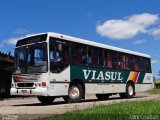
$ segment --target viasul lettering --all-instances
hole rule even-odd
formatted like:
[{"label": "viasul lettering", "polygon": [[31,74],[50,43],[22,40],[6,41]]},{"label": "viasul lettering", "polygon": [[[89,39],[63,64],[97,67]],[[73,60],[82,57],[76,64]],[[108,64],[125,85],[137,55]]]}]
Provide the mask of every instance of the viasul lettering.
[{"label": "viasul lettering", "polygon": [[95,70],[83,70],[83,72],[85,80],[89,79],[94,80],[110,80],[114,81],[115,80],[122,81],[123,79],[122,75],[121,77],[121,72],[117,72],[103,71],[98,71],[98,72]]}]

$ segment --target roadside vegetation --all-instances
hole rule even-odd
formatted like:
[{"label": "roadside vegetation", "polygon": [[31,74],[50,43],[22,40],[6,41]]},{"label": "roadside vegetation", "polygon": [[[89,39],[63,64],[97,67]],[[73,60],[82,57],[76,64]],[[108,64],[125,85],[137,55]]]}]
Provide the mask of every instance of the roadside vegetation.
[{"label": "roadside vegetation", "polygon": [[49,117],[42,118],[42,120],[134,120],[153,119],[157,120],[160,119],[160,101],[158,100],[148,100],[146,101],[131,101],[107,105],[102,105],[91,108],[90,108],[83,110],[77,110],[72,112],[68,112],[60,115],[56,115]]},{"label": "roadside vegetation", "polygon": [[145,92],[152,94],[160,94],[160,89],[157,89],[155,88],[153,89]]}]

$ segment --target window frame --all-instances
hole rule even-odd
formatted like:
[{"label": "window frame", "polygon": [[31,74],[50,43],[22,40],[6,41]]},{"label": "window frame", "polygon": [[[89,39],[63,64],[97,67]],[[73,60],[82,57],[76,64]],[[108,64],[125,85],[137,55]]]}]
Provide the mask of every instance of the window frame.
[{"label": "window frame", "polygon": [[[70,41],[63,39],[53,37],[49,37],[49,50],[48,48],[49,52],[48,50],[49,58],[49,62],[50,66],[49,64],[50,68],[49,66],[49,71],[53,73],[60,73],[66,69],[70,64]],[[55,45],[56,43],[57,45],[56,41],[63,42],[61,43],[66,42],[66,47],[68,47],[68,64],[67,62],[65,67],[62,67],[64,68],[59,71],[55,71],[51,70],[51,54],[50,56],[51,46],[50,47],[51,43]],[[54,47],[54,49],[55,49],[55,48]],[[63,55],[63,57],[64,57],[64,56]]]},{"label": "window frame", "polygon": [[[75,42],[71,42],[70,45],[70,64],[73,65],[86,66],[87,65],[87,61],[88,55],[87,54],[88,48],[86,44],[79,43]],[[80,47],[80,49],[78,48],[77,50],[77,47]],[[80,60],[77,58],[82,58]],[[81,48],[81,52],[80,50]]]},{"label": "window frame", "polygon": [[[140,61],[141,56],[136,55],[122,52],[120,51],[113,50],[105,48],[102,48],[91,45],[89,45],[77,42],[71,41],[70,41],[63,39],[56,38],[56,39],[63,40],[67,42],[68,42],[69,52],[69,65],[83,66],[96,67],[102,67],[108,69],[122,70],[146,72],[152,72],[151,67],[150,58],[144,57],[142,57],[148,60],[148,70],[141,70]],[[93,57],[95,57],[99,60],[98,61],[101,59],[102,60],[101,64],[99,64],[100,62],[94,65],[88,64],[89,53],[89,49],[95,49],[95,51],[101,51],[100,53],[98,52],[94,55],[93,53]],[[81,48],[82,47],[84,52],[80,53],[80,56],[84,55],[84,63],[82,62],[78,64],[75,61],[74,55],[75,57],[78,53],[79,54],[76,49],[77,48]],[[110,60],[112,65],[111,67],[107,67],[106,63],[106,59],[107,59],[106,53],[110,55]],[[138,69],[133,69],[133,64],[135,61],[136,65],[137,63]],[[121,63],[124,63],[126,67],[122,68],[119,67]],[[125,57],[123,61],[121,57],[124,55]],[[49,60],[50,58],[50,53],[49,55]],[[134,62],[132,62],[133,59]],[[76,46],[78,47],[75,47]]]},{"label": "window frame", "polygon": [[[104,51],[103,53],[104,49],[102,48],[97,47],[93,46],[89,46],[88,44],[88,48],[87,55],[88,55],[87,62],[88,66],[99,67],[104,67]],[[91,62],[92,63],[88,64],[89,56],[90,56],[91,60]],[[89,51],[92,50],[94,51]],[[91,55],[89,55],[90,53]],[[101,52],[98,52],[99,51]]]}]

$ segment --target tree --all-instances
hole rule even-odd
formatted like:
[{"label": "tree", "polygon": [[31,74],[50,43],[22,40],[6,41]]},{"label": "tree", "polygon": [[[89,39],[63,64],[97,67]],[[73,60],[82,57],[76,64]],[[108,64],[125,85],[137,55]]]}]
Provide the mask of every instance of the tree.
[{"label": "tree", "polygon": [[158,73],[159,79],[160,77],[160,71],[159,69]]}]

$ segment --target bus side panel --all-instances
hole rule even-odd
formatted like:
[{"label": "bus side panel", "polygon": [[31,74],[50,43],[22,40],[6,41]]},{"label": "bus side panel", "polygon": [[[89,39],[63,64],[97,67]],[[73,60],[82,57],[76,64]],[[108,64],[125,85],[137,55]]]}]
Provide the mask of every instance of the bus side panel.
[{"label": "bus side panel", "polygon": [[[145,73],[145,75],[141,83],[139,83],[135,84],[135,92],[143,92],[154,88],[153,77],[152,78],[152,73]],[[142,79],[142,78],[141,77],[141,79]]]},{"label": "bus side panel", "polygon": [[152,73],[148,73],[135,71],[123,70],[118,70],[110,69],[99,67],[94,67],[76,66],[71,66],[71,80],[75,79],[79,79],[83,81],[85,83],[85,87],[86,91],[85,92],[86,94],[97,93],[121,93],[126,91],[126,86],[127,82],[131,82],[135,83],[135,92],[139,92],[148,90],[153,88],[153,84],[152,86],[153,81],[152,77]]},{"label": "bus side panel", "polygon": [[126,83],[128,79],[128,77],[130,73],[130,71],[124,70],[119,70],[109,69],[101,67],[94,67],[76,66],[71,66],[71,80],[75,79],[79,79],[82,80],[85,85],[85,93],[88,94],[106,93],[120,93],[125,92],[126,88]]},{"label": "bus side panel", "polygon": [[111,93],[120,93],[125,92],[126,84],[102,84],[104,83],[100,84],[101,83],[97,84],[91,83],[90,85],[89,83],[84,85],[86,85],[86,94],[96,94]]},{"label": "bus side panel", "polygon": [[77,66],[71,66],[71,80],[75,79],[79,79],[83,81],[85,83],[111,83],[122,84],[127,82],[129,74],[130,74],[130,71],[126,70],[121,70],[109,69],[101,67],[93,67]]},{"label": "bus side panel", "polygon": [[135,92],[143,92],[154,88],[154,85],[152,84],[135,84]]},{"label": "bus side panel", "polygon": [[63,71],[60,73],[51,73],[50,71],[50,78],[49,82],[50,80],[49,91],[49,96],[61,96],[68,95],[68,91],[70,79],[70,66],[68,67]]}]

